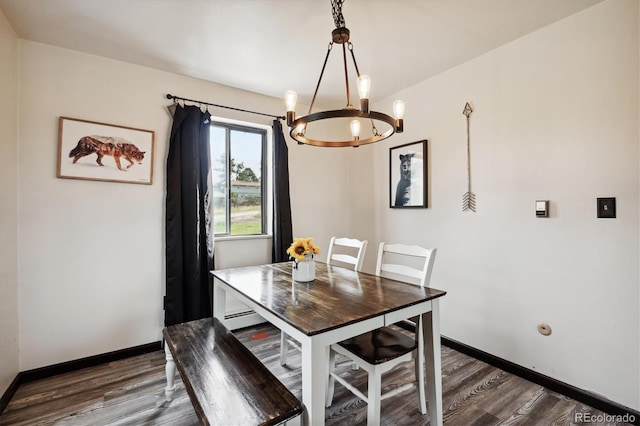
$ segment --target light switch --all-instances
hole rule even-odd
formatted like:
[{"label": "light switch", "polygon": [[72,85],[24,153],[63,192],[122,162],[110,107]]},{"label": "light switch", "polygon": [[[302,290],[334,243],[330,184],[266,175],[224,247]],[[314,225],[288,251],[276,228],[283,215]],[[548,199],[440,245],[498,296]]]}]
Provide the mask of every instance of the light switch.
[{"label": "light switch", "polygon": [[597,198],[597,218],[616,218],[616,197],[609,197],[607,198]]},{"label": "light switch", "polygon": [[536,217],[549,217],[549,200],[537,200],[536,203]]},{"label": "light switch", "polygon": [[548,211],[549,201],[547,200],[537,200],[536,203],[536,217],[548,217]]}]

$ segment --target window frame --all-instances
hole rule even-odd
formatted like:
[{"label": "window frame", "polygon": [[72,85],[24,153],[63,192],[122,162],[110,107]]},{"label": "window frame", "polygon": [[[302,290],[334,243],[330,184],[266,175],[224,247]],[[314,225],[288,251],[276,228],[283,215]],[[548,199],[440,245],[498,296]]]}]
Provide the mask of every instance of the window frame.
[{"label": "window frame", "polygon": [[[269,142],[270,129],[266,126],[253,123],[228,120],[217,117],[212,117],[209,125],[213,127],[225,128],[225,165],[226,173],[225,216],[226,228],[224,233],[217,233],[214,226],[213,231],[214,239],[257,238],[262,238],[270,235],[270,223],[268,219],[271,214],[269,206],[269,190],[271,170],[268,166],[269,162]],[[232,234],[231,231],[231,178],[230,161],[232,157],[231,148],[231,132],[235,130],[243,132],[257,134],[261,136],[261,163],[260,178],[261,188],[260,192],[261,196],[261,232],[253,234]],[[214,158],[211,158],[213,172],[213,166]]]}]

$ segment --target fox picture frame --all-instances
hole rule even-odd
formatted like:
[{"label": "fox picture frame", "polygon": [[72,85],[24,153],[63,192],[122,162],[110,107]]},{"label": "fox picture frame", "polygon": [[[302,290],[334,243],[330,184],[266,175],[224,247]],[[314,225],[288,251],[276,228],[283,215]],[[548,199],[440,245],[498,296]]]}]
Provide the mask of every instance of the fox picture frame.
[{"label": "fox picture frame", "polygon": [[410,143],[390,148],[389,155],[389,202],[390,208],[427,208],[427,140],[422,140]]},{"label": "fox picture frame", "polygon": [[151,185],[153,176],[154,143],[155,131],[67,117],[59,117],[57,172],[57,178],[102,181]]}]

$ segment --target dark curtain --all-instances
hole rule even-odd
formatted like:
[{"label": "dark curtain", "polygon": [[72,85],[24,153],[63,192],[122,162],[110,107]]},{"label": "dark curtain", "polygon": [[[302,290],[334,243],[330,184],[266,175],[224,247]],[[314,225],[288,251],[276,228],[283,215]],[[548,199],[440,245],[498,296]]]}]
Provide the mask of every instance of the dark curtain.
[{"label": "dark curtain", "polygon": [[272,125],[273,133],[273,144],[274,152],[273,159],[274,181],[273,189],[274,193],[273,200],[273,233],[272,262],[280,262],[288,260],[287,249],[291,244],[293,240],[289,181],[288,158],[288,149],[285,140],[281,124],[279,120],[274,120]]},{"label": "dark curtain", "polygon": [[208,112],[203,113],[198,106],[179,106],[175,107],[167,160],[166,227],[166,276],[165,321],[166,326],[212,316],[212,278],[209,271],[213,269],[213,237],[211,228],[212,212],[212,186],[209,150],[210,117]]}]

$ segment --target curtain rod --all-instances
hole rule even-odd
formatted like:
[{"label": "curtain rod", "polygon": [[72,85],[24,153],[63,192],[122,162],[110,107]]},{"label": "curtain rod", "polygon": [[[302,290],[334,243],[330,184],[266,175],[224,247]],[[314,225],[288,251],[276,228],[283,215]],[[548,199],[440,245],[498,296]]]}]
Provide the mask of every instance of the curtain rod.
[{"label": "curtain rod", "polygon": [[283,116],[280,116],[264,113],[248,110],[227,106],[201,101],[180,97],[168,94],[166,96],[167,99],[172,99],[175,101],[179,100],[197,103],[201,105],[205,105],[222,108],[229,109],[237,111],[250,113],[265,116],[283,120],[287,117]]}]

